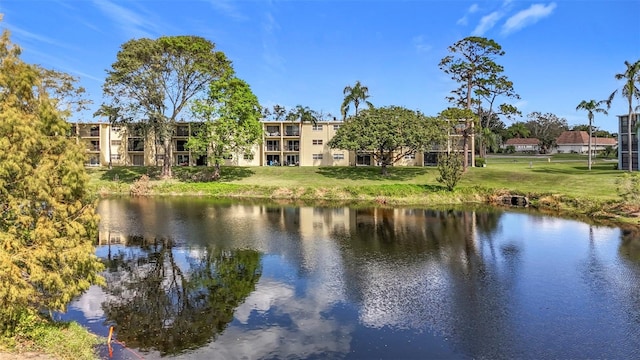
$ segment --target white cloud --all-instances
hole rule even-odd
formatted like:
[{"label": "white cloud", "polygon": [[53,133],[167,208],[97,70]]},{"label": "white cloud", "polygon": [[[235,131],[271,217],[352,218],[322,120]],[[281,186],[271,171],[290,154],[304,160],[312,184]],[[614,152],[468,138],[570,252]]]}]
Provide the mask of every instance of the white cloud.
[{"label": "white cloud", "polygon": [[541,4],[533,4],[527,9],[519,12],[509,18],[502,27],[502,33],[506,35],[519,30],[529,25],[534,24],[540,20],[551,15],[556,7],[556,3],[551,3],[547,5]]},{"label": "white cloud", "polygon": [[108,17],[124,32],[125,37],[130,38],[153,38],[155,37],[153,33],[158,33],[163,27],[163,25],[151,20],[149,16],[144,16],[129,9],[106,0],[98,0],[93,2],[99,10],[103,12]]},{"label": "white cloud", "polygon": [[273,73],[281,73],[285,71],[284,60],[276,48],[278,43],[276,33],[280,28],[279,24],[274,16],[271,12],[266,12],[264,18],[262,25],[263,30],[262,37],[263,54],[262,55],[263,60],[268,72]]},{"label": "white cloud", "polygon": [[418,35],[420,36],[416,36],[412,39],[412,43],[414,47],[418,53],[424,53],[428,52],[432,49],[431,45],[427,43],[425,37],[422,35]]},{"label": "white cloud", "polygon": [[473,30],[472,35],[477,36],[481,36],[485,34],[489,30],[494,27],[498,20],[499,20],[504,16],[500,11],[495,11],[491,13],[482,17],[477,27]]},{"label": "white cloud", "polygon": [[247,17],[238,10],[236,6],[233,5],[233,1],[229,0],[211,0],[210,3],[212,6],[225,15],[233,19],[242,21],[247,20]]},{"label": "white cloud", "polygon": [[465,15],[457,21],[457,24],[460,25],[467,25],[468,21],[468,17],[467,16],[468,14],[472,14],[478,11],[479,10],[479,6],[476,4],[472,4],[468,9]]}]

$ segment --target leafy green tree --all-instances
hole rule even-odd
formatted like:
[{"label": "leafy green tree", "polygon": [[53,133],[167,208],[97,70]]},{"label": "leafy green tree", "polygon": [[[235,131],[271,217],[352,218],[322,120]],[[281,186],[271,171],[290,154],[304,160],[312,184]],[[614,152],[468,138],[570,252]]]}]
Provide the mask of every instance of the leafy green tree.
[{"label": "leafy green tree", "polygon": [[464,172],[469,164],[469,145],[471,137],[474,132],[476,117],[470,109],[453,108],[449,108],[441,112],[440,117],[447,121],[450,128],[453,133],[458,134],[462,137],[463,143],[462,152],[463,156],[462,167]]},{"label": "leafy green tree", "polygon": [[[621,95],[628,101],[628,124],[627,133],[629,150],[632,150],[632,118],[634,109],[633,106],[634,99],[640,102],[640,59],[634,63],[631,63],[625,60],[626,72],[616,74],[615,77],[618,80],[625,80],[624,84],[621,90]],[[610,108],[613,99],[618,92],[619,89],[614,90],[606,101],[608,108]],[[628,163],[629,171],[633,171],[632,151],[629,151]],[[635,109],[640,109],[640,104]]]},{"label": "leafy green tree", "polygon": [[524,122],[519,121],[514,123],[508,128],[507,127],[507,132],[511,139],[512,138],[528,138],[531,134],[531,132]]},{"label": "leafy green tree", "polygon": [[435,145],[446,142],[446,134],[441,130],[445,127],[440,119],[427,117],[419,112],[396,106],[366,109],[360,112],[342,125],[328,144],[332,148],[336,148],[359,152],[369,152],[377,163],[381,165],[381,175],[388,175],[387,167],[393,164],[408,154],[413,154],[419,151],[424,151]]},{"label": "leafy green tree", "polygon": [[356,117],[361,103],[366,104],[369,108],[373,107],[372,103],[367,100],[370,96],[368,87],[362,85],[360,81],[356,81],[355,86],[346,86],[343,91],[345,97],[341,106],[341,114],[345,120],[347,115],[350,109],[350,105],[353,104],[355,112]]},{"label": "leafy green tree", "polygon": [[196,118],[205,119],[198,134],[188,140],[187,146],[197,154],[213,157],[214,167],[213,179],[218,179],[220,175],[220,164],[231,155],[236,154],[252,156],[252,148],[262,140],[262,127],[260,123],[261,108],[257,98],[253,93],[246,82],[236,77],[224,77],[210,83],[208,97],[194,103],[193,111]]},{"label": "leafy green tree", "polygon": [[20,48],[11,43],[8,32],[4,31],[0,39],[0,246],[0,333],[11,333],[22,316],[48,311],[64,311],[68,302],[94,284],[102,281],[98,274],[102,267],[94,252],[92,241],[97,235],[98,218],[94,211],[93,198],[86,189],[88,178],[84,169],[85,149],[70,136],[70,124],[66,121],[71,109],[65,105],[60,109],[64,99],[54,96],[73,92],[72,76],[57,77],[56,73],[44,71],[40,67],[27,64],[20,59]]},{"label": "leafy green tree", "polygon": [[584,110],[588,112],[588,117],[589,123],[588,127],[589,131],[588,150],[588,169],[591,170],[592,162],[592,144],[593,128],[592,124],[594,117],[594,113],[602,113],[606,115],[607,111],[603,108],[601,106],[607,102],[605,101],[601,101],[591,100],[587,101],[583,99],[576,108],[576,110]]},{"label": "leafy green tree", "polygon": [[529,120],[524,124],[529,130],[532,137],[539,139],[542,145],[541,153],[548,153],[556,144],[556,140],[564,131],[568,130],[567,120],[559,117],[551,113],[547,113],[543,114],[539,112],[533,112],[527,115]]},{"label": "leafy green tree", "polygon": [[[520,113],[516,107],[507,103],[499,103],[500,99],[510,98],[519,100],[520,96],[514,91],[512,82],[503,73],[504,67],[496,63],[496,58],[505,54],[500,45],[493,40],[482,37],[471,36],[458,41],[448,48],[451,55],[444,57],[439,64],[440,69],[451,76],[452,80],[459,84],[458,88],[452,91],[452,96],[447,97],[448,101],[459,107],[473,110],[479,120],[475,129],[481,131],[485,128],[491,128],[490,123],[495,115],[501,115],[509,118]],[[480,136],[480,150],[484,149],[483,142],[484,137]]]},{"label": "leafy green tree", "polygon": [[206,92],[210,83],[215,80],[233,74],[231,63],[221,51],[217,51],[213,42],[197,36],[165,36],[154,40],[145,38],[131,40],[123,44],[103,85],[103,91],[107,101],[102,105],[102,109],[118,109],[118,121],[147,123],[163,144],[164,157],[161,176],[168,178],[172,177],[171,164],[172,143],[171,139],[176,123],[185,109],[191,101]]},{"label": "leafy green tree", "polygon": [[447,153],[442,153],[439,157],[437,167],[440,175],[437,179],[437,181],[445,185],[449,191],[453,191],[458,182],[460,181],[463,175],[463,156],[457,152],[449,152]]}]

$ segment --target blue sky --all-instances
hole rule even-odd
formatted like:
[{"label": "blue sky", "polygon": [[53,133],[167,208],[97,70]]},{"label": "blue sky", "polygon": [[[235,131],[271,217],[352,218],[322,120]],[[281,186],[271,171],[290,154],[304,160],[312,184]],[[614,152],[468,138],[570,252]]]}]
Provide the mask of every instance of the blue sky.
[{"label": "blue sky", "polygon": [[[448,54],[447,47],[465,37],[473,35],[493,38],[507,54],[497,60],[522,98],[511,101],[523,112],[523,121],[531,111],[550,112],[567,119],[570,125],[587,123],[586,114],[574,109],[581,100],[603,99],[623,84],[613,76],[625,70],[624,61],[640,61],[640,0],[479,1],[323,0],[276,1],[186,0],[0,0],[0,12],[5,16],[0,26],[11,31],[13,41],[23,47],[23,60],[76,75],[95,103],[85,117],[87,121],[102,101],[102,83],[122,44],[130,39],[168,35],[198,35],[213,41],[232,61],[238,76],[248,82],[263,105],[281,104],[290,107],[300,104],[339,117],[344,87],[358,80],[368,87],[375,106],[401,105],[433,116],[450,105],[444,98],[457,86],[438,67],[439,61]],[[616,98],[609,116],[596,114],[595,125],[609,131],[616,131],[616,116],[627,113],[625,99]]]}]

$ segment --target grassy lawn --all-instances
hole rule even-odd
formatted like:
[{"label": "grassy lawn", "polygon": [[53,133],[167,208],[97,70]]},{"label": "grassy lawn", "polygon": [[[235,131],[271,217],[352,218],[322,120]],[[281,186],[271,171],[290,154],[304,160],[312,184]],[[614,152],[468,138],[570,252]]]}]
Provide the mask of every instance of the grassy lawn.
[{"label": "grassy lawn", "polygon": [[[119,186],[122,193],[127,193],[130,184],[144,174],[149,174],[154,183],[170,192],[192,192],[205,191],[209,194],[216,188],[223,192],[241,187],[292,188],[302,187],[321,189],[386,188],[399,185],[411,185],[418,186],[425,190],[437,191],[444,190],[443,186],[437,182],[438,170],[434,167],[390,167],[388,176],[381,176],[379,167],[223,167],[220,182],[208,182],[199,180],[212,168],[194,167],[174,167],[174,180],[158,180],[159,168],[131,167],[119,167],[111,170],[103,169],[89,169],[92,184],[98,188],[107,188],[113,191]],[[614,162],[600,160],[594,163],[590,172],[585,161],[579,161],[573,156],[565,160],[559,160],[555,158],[550,161],[546,157],[524,158],[490,158],[485,168],[469,168],[458,186],[459,190],[478,187],[493,190],[503,189],[526,194],[554,194],[608,201],[617,199],[616,180],[624,173],[614,169]]]}]

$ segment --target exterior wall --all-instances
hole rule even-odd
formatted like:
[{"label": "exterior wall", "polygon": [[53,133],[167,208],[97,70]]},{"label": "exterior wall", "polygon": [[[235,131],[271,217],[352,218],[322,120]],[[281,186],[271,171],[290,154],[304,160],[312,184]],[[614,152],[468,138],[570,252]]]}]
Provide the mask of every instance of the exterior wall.
[{"label": "exterior wall", "polygon": [[565,144],[561,145],[557,145],[557,152],[560,153],[576,153],[580,154],[589,152],[588,151],[588,146],[584,146],[580,144]]},{"label": "exterior wall", "polygon": [[335,135],[342,122],[319,122],[315,125],[306,122],[302,126],[300,153],[300,166],[347,166],[349,163],[349,153],[347,150],[331,149],[327,144]]}]

